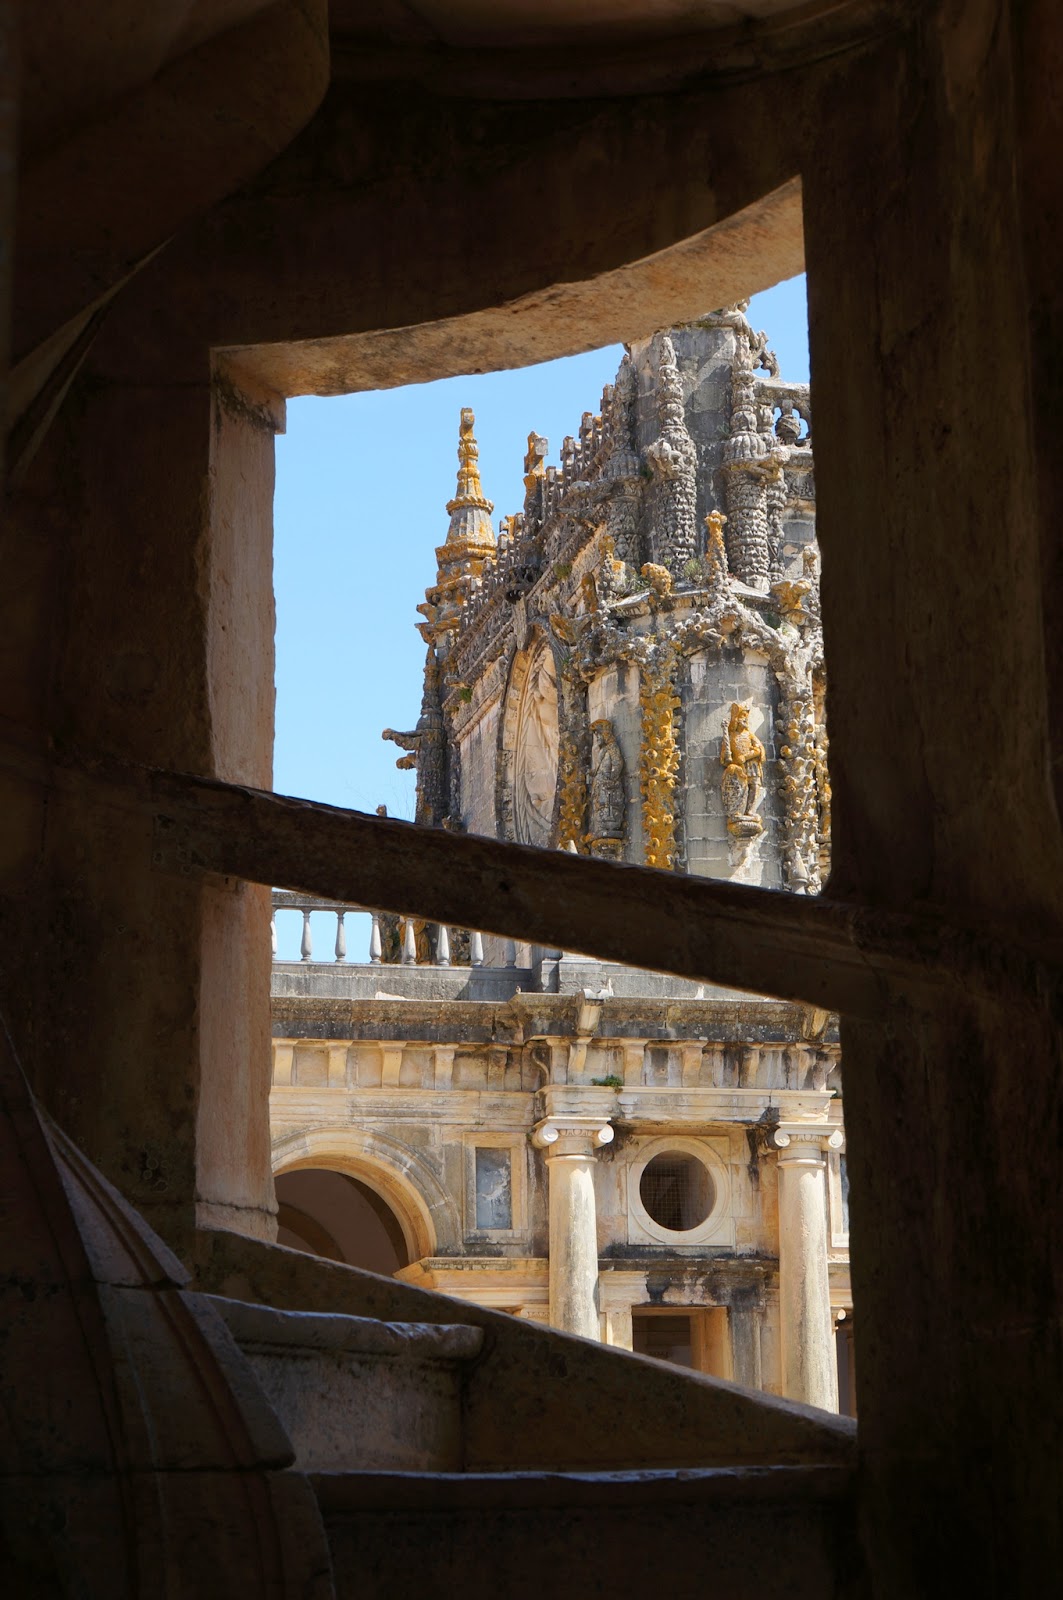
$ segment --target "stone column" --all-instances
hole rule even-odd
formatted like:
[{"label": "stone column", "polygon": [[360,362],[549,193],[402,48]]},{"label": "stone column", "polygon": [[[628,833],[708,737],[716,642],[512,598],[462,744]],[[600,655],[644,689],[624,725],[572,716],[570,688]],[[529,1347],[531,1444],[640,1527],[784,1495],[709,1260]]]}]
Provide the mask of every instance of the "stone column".
[{"label": "stone column", "polygon": [[786,1397],[836,1412],[839,1407],[827,1260],[826,1149],[839,1149],[844,1139],[840,1131],[792,1124],[775,1128],[771,1139],[778,1151],[778,1187],[782,1388]]},{"label": "stone column", "polygon": [[550,1321],[554,1327],[591,1339],[600,1340],[598,1296],[598,1249],[594,1173],[596,1150],[613,1140],[613,1130],[608,1121],[598,1117],[571,1115],[548,1117],[537,1125],[532,1140],[545,1153],[549,1179],[549,1287]]}]

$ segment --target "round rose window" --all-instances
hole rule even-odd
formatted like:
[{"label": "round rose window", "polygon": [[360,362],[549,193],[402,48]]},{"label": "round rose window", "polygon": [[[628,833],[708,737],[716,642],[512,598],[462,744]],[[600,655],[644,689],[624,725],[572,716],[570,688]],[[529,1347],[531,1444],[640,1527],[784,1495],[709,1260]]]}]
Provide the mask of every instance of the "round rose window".
[{"label": "round rose window", "polygon": [[715,1200],[715,1186],[706,1165],[694,1155],[683,1151],[666,1151],[653,1157],[644,1168],[639,1183],[639,1196],[647,1214],[658,1227],[677,1233],[689,1232],[701,1225],[711,1213]]}]

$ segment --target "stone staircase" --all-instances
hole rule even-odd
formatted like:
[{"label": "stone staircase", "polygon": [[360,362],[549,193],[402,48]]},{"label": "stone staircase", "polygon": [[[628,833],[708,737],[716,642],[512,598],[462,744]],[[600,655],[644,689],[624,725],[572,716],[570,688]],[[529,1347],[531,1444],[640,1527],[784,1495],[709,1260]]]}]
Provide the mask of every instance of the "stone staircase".
[{"label": "stone staircase", "polygon": [[[851,1425],[659,1363],[504,1319],[492,1327],[499,1315],[339,1268],[350,1300],[361,1292],[403,1301],[408,1293],[436,1302],[433,1312],[475,1320],[399,1321],[335,1312],[286,1310],[215,1294],[204,1297],[227,1325],[293,1444],[296,1469],[306,1473],[321,1510],[338,1600],[401,1600],[417,1591],[472,1600],[538,1600],[544,1590],[558,1597],[633,1596],[663,1584],[670,1597],[696,1597],[723,1584],[730,1600],[843,1597],[856,1592]],[[681,1426],[672,1432],[674,1465],[645,1467],[661,1451],[649,1413],[672,1413],[675,1397],[702,1437],[699,1451]],[[532,1392],[518,1399],[505,1333],[515,1330],[552,1359],[552,1383],[543,1388],[535,1361],[525,1361],[519,1386]],[[602,1432],[597,1470],[572,1470],[588,1449],[580,1439],[589,1403]],[[627,1404],[620,1408],[588,1382],[587,1363],[619,1374]],[[728,1411],[746,1414],[746,1429],[714,1427]],[[488,1405],[502,1429],[485,1433],[478,1412]],[[222,1248],[247,1257],[260,1249],[231,1239]],[[573,1425],[566,1452],[563,1423],[566,1411]]]},{"label": "stone staircase", "polygon": [[853,1503],[855,1429],[847,1421],[374,1275],[228,1233],[197,1234],[186,1268],[62,1132],[42,1118],[11,1050],[0,1033],[0,1253],[5,1362],[0,1391],[6,1430],[0,1460],[0,1592],[14,1600],[109,1600],[163,1593],[171,1600],[230,1600],[234,1593],[280,1600],[399,1600],[416,1595],[498,1600],[641,1597],[659,1587],[678,1600],[724,1585],[729,1600],[846,1600],[860,1592]]},{"label": "stone staircase", "polygon": [[863,1593],[855,1549],[851,1471],[840,1467],[781,1467],[604,1473],[390,1474],[356,1473],[312,1476],[331,1550],[337,1600],[403,1600],[416,1593],[466,1600],[628,1600],[666,1596],[671,1600],[703,1600],[720,1593],[732,1600],[840,1600]]}]

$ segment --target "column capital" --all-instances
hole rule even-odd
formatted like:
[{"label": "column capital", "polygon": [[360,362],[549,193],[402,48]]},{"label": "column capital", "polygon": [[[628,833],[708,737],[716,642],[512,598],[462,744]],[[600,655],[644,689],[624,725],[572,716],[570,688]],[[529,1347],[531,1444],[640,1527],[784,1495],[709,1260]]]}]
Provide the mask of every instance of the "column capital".
[{"label": "column capital", "polygon": [[572,1114],[555,1114],[542,1119],[532,1130],[532,1144],[544,1151],[547,1160],[560,1156],[588,1157],[594,1155],[597,1149],[613,1141],[614,1131],[609,1121],[599,1116]]},{"label": "column capital", "polygon": [[841,1151],[844,1147],[844,1135],[841,1130],[820,1124],[780,1123],[770,1133],[769,1142],[779,1153],[780,1162],[793,1163],[810,1161],[820,1164],[829,1151]]}]

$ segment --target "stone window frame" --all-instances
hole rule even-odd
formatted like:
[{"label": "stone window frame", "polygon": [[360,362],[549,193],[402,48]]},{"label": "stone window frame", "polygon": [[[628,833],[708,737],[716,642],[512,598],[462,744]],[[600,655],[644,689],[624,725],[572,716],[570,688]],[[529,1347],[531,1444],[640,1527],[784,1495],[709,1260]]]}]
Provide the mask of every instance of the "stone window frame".
[{"label": "stone window frame", "polygon": [[[510,1241],[522,1238],[528,1232],[528,1191],[526,1149],[526,1138],[523,1132],[502,1132],[472,1129],[463,1133],[463,1233],[465,1240]],[[506,1229],[484,1229],[476,1226],[476,1152],[478,1148],[508,1148],[511,1153],[511,1182],[512,1226]]]},{"label": "stone window frame", "polygon": [[[730,1173],[726,1154],[715,1146],[722,1145],[726,1151],[727,1140],[713,1140],[685,1135],[666,1134],[648,1138],[635,1149],[627,1169],[627,1231],[629,1244],[647,1243],[672,1246],[680,1250],[695,1246],[718,1245],[735,1246]],[[663,1228],[647,1212],[641,1198],[640,1185],[643,1172],[655,1157],[668,1153],[690,1154],[707,1168],[714,1190],[713,1206],[708,1215],[696,1228],[681,1232]]]}]

